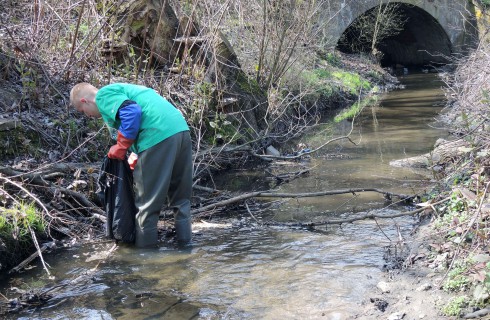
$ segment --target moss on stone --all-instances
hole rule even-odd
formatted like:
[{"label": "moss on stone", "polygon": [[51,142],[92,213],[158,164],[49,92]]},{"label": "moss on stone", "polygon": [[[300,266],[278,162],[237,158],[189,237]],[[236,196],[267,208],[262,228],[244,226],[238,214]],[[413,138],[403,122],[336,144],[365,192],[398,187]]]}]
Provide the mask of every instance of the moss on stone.
[{"label": "moss on stone", "polygon": [[244,91],[251,94],[261,95],[265,94],[255,79],[248,78],[243,72],[239,72],[237,75],[237,82],[240,88]]}]

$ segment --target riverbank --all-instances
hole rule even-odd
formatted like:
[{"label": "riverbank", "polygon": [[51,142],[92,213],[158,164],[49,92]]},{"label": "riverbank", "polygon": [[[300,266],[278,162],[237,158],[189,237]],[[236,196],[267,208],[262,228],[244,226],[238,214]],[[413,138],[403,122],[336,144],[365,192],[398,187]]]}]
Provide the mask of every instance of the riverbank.
[{"label": "riverbank", "polygon": [[490,179],[490,145],[488,105],[490,62],[484,43],[481,48],[471,55],[468,60],[461,63],[453,74],[442,75],[447,84],[448,105],[440,116],[452,134],[450,143],[442,142],[443,152],[432,152],[426,155],[412,158],[396,163],[400,165],[422,165],[432,170],[436,186],[422,200],[427,209],[421,217],[421,223],[413,231],[413,236],[406,244],[410,249],[409,253],[404,259],[400,269],[386,272],[385,279],[374,288],[372,296],[367,299],[363,310],[357,318],[364,319],[454,319],[462,317],[466,319],[488,319],[490,312],[488,306],[490,294],[490,257],[489,246],[490,232],[488,221],[490,214],[490,199],[489,195]]},{"label": "riverbank", "polygon": [[[480,304],[473,300],[472,295],[478,285],[477,283],[470,284],[469,278],[466,286],[455,291],[447,289],[454,280],[450,274],[455,267],[445,265],[448,254],[441,255],[435,254],[433,244],[440,240],[441,234],[434,234],[434,228],[429,221],[424,221],[414,231],[414,237],[406,244],[413,248],[405,261],[402,268],[388,271],[384,274],[383,278],[372,291],[361,306],[360,312],[352,318],[359,319],[387,319],[391,320],[414,319],[457,319],[461,318],[470,319],[487,319],[490,313],[485,304]],[[457,259],[471,263],[467,257],[460,257]],[[465,276],[471,277],[471,273],[465,271]]]},{"label": "riverbank", "polygon": [[417,227],[413,238],[408,241],[407,245],[413,248],[408,258],[404,262],[402,269],[397,269],[386,271],[382,279],[363,302],[360,312],[353,318],[364,319],[385,319],[396,320],[407,319],[411,320],[422,319],[452,319],[444,315],[441,311],[444,306],[452,297],[450,293],[440,290],[445,272],[427,266],[427,256],[431,254],[425,247],[431,236],[432,230],[426,221]]}]

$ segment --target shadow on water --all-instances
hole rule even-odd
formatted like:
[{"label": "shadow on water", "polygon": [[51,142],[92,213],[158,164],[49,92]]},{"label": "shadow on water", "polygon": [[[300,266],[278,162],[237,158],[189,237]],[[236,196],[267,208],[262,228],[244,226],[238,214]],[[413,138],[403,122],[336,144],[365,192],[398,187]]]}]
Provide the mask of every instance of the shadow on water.
[{"label": "shadow on water", "polygon": [[[125,247],[119,247],[108,260],[100,264],[87,280],[55,298],[44,307],[15,316],[21,319],[315,319],[346,319],[355,315],[361,304],[367,302],[372,289],[379,281],[385,263],[383,259],[387,246],[393,245],[400,235],[407,237],[415,221],[412,216],[394,219],[378,219],[377,223],[370,220],[336,226],[321,227],[311,230],[259,226],[251,219],[241,218],[242,224],[218,225],[195,222],[194,244],[183,251],[166,244],[155,250],[137,250]],[[407,75],[400,80],[406,85],[405,89],[388,93],[382,98],[379,106],[364,111],[355,127],[353,138],[357,146],[343,140],[312,156],[304,165],[314,168],[309,175],[280,186],[279,192],[307,192],[362,187],[378,188],[390,191],[411,194],[425,189],[428,185],[427,173],[388,166],[391,160],[428,152],[438,137],[444,136],[445,132],[434,128],[434,118],[440,110],[443,97],[436,75]],[[387,208],[383,198],[378,194],[360,194],[290,200],[260,217],[264,220],[287,221],[323,221],[330,218],[340,218],[374,211],[381,214],[397,213],[405,208],[395,206]],[[111,248],[112,243],[103,243],[59,252],[46,257],[58,282],[63,278],[67,281],[91,270],[98,264],[97,255]],[[18,281],[35,287],[42,278],[46,285],[50,283],[41,270],[29,270]],[[233,187],[234,179],[245,179],[249,184],[260,179],[250,172],[240,172],[239,176],[223,177],[222,188]],[[317,132],[305,137],[303,141],[310,145],[323,139],[320,127]],[[344,122],[337,129],[337,134],[344,134],[350,130],[351,122]],[[328,157],[334,153],[346,157]]]}]

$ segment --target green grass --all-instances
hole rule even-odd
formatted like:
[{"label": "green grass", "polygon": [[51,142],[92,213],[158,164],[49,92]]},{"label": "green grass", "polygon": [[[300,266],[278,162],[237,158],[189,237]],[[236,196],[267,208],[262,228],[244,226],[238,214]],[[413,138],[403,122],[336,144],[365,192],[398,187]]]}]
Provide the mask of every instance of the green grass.
[{"label": "green grass", "polygon": [[466,305],[466,298],[463,296],[459,296],[461,297],[456,297],[452,299],[442,308],[442,312],[447,316],[458,316],[460,315],[462,310]]},{"label": "green grass", "polygon": [[329,97],[335,92],[332,79],[332,74],[329,70],[325,69],[317,69],[313,70],[307,70],[301,73],[302,82],[306,85],[307,90],[311,92],[310,95],[313,96],[313,101],[320,95],[327,97]]},{"label": "green grass", "polygon": [[332,73],[332,77],[340,81],[342,87],[348,92],[355,95],[360,93],[361,91],[366,92],[370,91],[372,87],[369,81],[363,79],[360,75],[353,73],[342,71],[336,71]]},{"label": "green grass", "polygon": [[264,94],[264,92],[257,81],[255,79],[247,77],[245,73],[241,72],[238,72],[237,78],[237,82],[241,89],[248,93],[260,95]]},{"label": "green grass", "polygon": [[461,262],[460,264],[453,267],[448,274],[447,279],[443,287],[447,291],[462,291],[466,289],[469,285],[471,281],[466,274],[468,271],[469,266]]},{"label": "green grass", "polygon": [[339,69],[342,65],[341,57],[338,55],[332,52],[326,54],[325,59],[328,63],[328,64],[333,66],[335,67],[339,67]]},{"label": "green grass", "polygon": [[21,202],[10,208],[0,208],[0,237],[5,240],[5,242],[15,241],[22,242],[32,242],[31,235],[29,228],[36,232],[44,233],[45,227],[45,223],[41,215],[37,210],[33,203],[25,203]]},{"label": "green grass", "polygon": [[434,224],[436,228],[441,229],[451,228],[450,227],[456,219],[462,224],[466,223],[469,219],[468,212],[466,209],[466,205],[465,201],[457,192],[453,192],[449,201],[443,206],[438,210],[441,214],[437,219]]},{"label": "green grass", "polygon": [[347,119],[352,119],[360,113],[366,106],[375,104],[377,101],[377,96],[369,96],[369,97],[359,102],[354,103],[351,107],[344,110],[336,116],[335,115],[334,121],[337,123]]},{"label": "green grass", "polygon": [[343,71],[335,71],[323,68],[319,68],[317,69],[303,72],[302,75],[303,82],[311,91],[324,96],[329,97],[340,89],[343,91],[353,95],[359,95],[361,92],[366,93],[370,91],[373,87],[371,83],[357,74]]}]

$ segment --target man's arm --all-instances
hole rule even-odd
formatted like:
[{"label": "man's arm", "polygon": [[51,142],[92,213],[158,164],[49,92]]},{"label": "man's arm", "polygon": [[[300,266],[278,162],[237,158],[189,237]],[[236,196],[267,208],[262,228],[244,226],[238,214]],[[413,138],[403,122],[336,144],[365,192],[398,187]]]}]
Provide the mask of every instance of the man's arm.
[{"label": "man's arm", "polygon": [[135,102],[131,100],[127,100],[122,103],[119,109],[117,115],[121,122],[121,124],[118,130],[117,143],[110,148],[108,155],[109,158],[116,159],[124,160],[126,155],[127,150],[131,147],[137,137],[140,126],[141,116],[141,107]]},{"label": "man's arm", "polygon": [[141,107],[135,102],[131,100],[126,100],[121,106],[118,111],[117,117],[121,120],[121,124],[118,130],[128,139],[136,140],[140,126],[141,116]]}]

